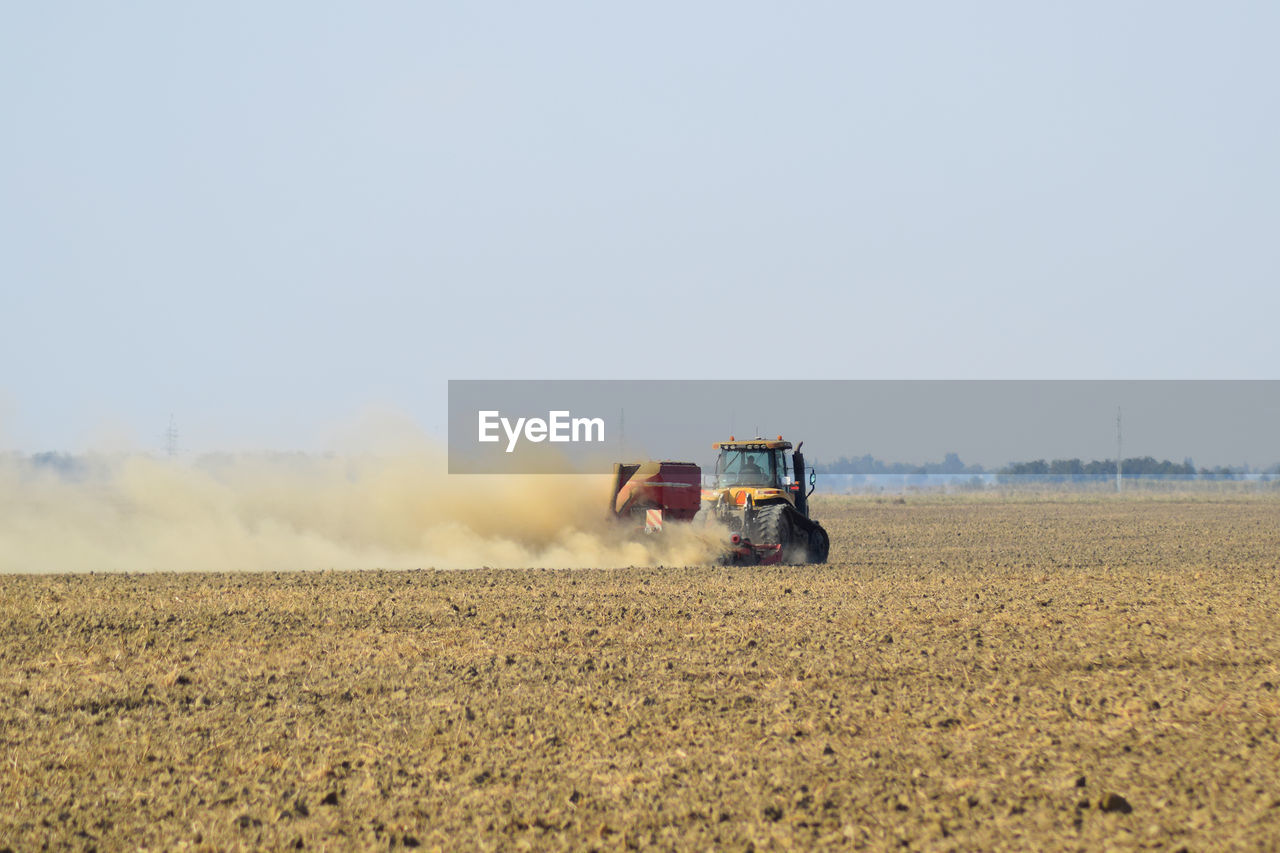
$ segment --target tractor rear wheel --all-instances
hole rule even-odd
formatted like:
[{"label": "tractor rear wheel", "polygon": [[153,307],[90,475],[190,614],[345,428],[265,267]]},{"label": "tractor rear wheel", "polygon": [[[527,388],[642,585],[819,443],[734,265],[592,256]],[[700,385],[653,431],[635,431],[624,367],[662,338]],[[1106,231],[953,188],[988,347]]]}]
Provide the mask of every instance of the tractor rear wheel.
[{"label": "tractor rear wheel", "polygon": [[801,516],[789,504],[772,504],[758,508],[748,534],[755,545],[781,545],[782,562],[793,564],[819,564],[827,562],[829,554],[829,536],[821,526]]},{"label": "tractor rear wheel", "polygon": [[766,505],[757,509],[754,520],[748,533],[753,543],[757,545],[768,545],[781,544],[785,547],[790,541],[790,529],[781,513],[781,507],[776,505]]},{"label": "tractor rear wheel", "polygon": [[753,542],[766,545],[780,545],[782,562],[787,563],[806,563],[809,550],[807,533],[793,517],[795,512],[793,508],[785,504],[774,504],[760,508],[755,524],[756,532]]},{"label": "tractor rear wheel", "polygon": [[816,525],[809,531],[808,556],[808,563],[821,564],[827,562],[829,554],[829,538],[825,530],[820,525]]}]

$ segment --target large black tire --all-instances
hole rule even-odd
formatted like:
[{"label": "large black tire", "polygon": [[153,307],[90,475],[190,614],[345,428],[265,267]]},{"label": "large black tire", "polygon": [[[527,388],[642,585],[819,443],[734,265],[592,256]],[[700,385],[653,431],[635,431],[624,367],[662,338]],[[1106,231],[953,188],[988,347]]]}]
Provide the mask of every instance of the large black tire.
[{"label": "large black tire", "polygon": [[752,542],[757,545],[766,545],[781,544],[785,552],[790,543],[790,528],[782,514],[782,507],[778,505],[767,505],[757,509],[753,520],[747,533]]},{"label": "large black tire", "polygon": [[828,562],[830,545],[828,533],[819,525],[802,516],[788,504],[772,504],[759,508],[748,534],[752,542],[758,545],[768,545],[777,544],[782,546],[782,562],[792,564],[822,564]]},{"label": "large black tire", "polygon": [[783,563],[803,563],[808,561],[810,548],[807,534],[801,525],[802,520],[790,505],[781,504],[763,506],[758,511],[755,524],[755,535],[751,537],[754,544],[781,545]]},{"label": "large black tire", "polygon": [[816,564],[822,564],[827,562],[829,554],[829,538],[825,530],[819,525],[815,524],[809,533],[808,562]]}]

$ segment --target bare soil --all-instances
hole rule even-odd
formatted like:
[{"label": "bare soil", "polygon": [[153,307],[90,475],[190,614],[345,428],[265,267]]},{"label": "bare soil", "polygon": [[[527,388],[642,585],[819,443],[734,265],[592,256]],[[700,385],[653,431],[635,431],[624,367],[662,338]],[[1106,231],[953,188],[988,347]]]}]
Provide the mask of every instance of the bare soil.
[{"label": "bare soil", "polygon": [[827,499],[816,506],[832,535],[832,563],[821,566],[221,574],[171,573],[0,577],[0,846],[15,850],[296,848],[663,849],[921,848],[926,849],[1274,849],[1280,846],[1280,502],[1273,497]]}]

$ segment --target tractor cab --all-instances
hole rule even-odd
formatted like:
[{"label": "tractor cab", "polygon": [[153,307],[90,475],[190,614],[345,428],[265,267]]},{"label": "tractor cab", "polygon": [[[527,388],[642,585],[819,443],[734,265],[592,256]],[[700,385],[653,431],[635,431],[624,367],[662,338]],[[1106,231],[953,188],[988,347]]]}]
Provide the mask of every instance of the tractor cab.
[{"label": "tractor cab", "polygon": [[715,469],[715,488],[745,487],[774,488],[784,488],[791,478],[784,451],[792,446],[787,442],[743,442],[739,443],[721,443]]},{"label": "tractor cab", "polygon": [[808,514],[807,498],[812,488],[806,490],[804,461],[799,446],[792,450],[793,445],[779,436],[775,441],[757,437],[743,442],[731,437],[728,442],[718,442],[712,446],[718,451],[713,484],[703,494],[703,501],[723,500],[742,507],[749,501],[754,505],[785,502],[792,504],[803,516]]}]

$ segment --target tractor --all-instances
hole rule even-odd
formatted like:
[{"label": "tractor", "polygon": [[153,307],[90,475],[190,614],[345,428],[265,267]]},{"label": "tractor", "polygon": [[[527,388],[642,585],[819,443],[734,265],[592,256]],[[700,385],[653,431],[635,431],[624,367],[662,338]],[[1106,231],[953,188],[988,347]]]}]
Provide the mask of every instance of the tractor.
[{"label": "tractor", "polygon": [[714,473],[705,484],[698,466],[690,462],[658,461],[614,464],[611,511],[616,518],[648,533],[660,532],[665,522],[706,523],[714,519],[730,530],[722,561],[735,564],[824,563],[828,559],[829,539],[825,530],[810,517],[809,500],[817,477],[805,466],[800,444],[794,447],[784,439],[738,441],[731,436],[729,441],[711,445],[719,452]]},{"label": "tractor", "polygon": [[740,537],[742,557],[760,562],[825,563],[829,552],[829,538],[823,527],[810,517],[809,503],[816,481],[816,474],[805,466],[801,443],[794,447],[780,435],[774,441],[758,437],[740,442],[731,436],[729,441],[711,445],[719,451],[713,481],[701,491],[702,513],[715,517]]}]

